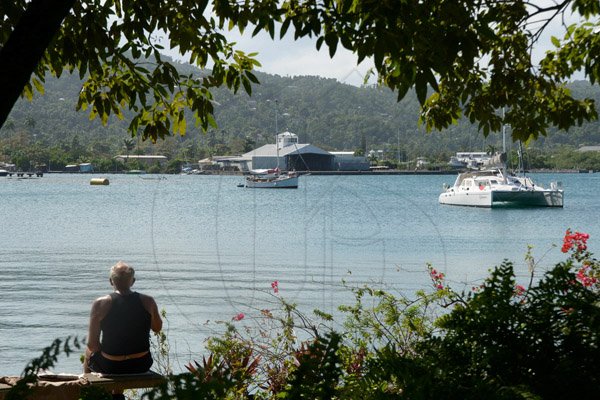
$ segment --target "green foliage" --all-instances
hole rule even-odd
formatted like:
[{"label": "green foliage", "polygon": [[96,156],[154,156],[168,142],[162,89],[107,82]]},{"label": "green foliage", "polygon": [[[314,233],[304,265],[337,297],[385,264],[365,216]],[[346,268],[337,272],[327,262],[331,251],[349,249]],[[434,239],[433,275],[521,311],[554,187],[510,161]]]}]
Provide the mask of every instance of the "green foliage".
[{"label": "green foliage", "polygon": [[[76,105],[77,109],[89,110],[89,117],[107,124],[112,116],[130,121],[127,128],[131,134],[155,141],[170,135],[183,135],[188,131],[190,113],[194,124],[205,130],[216,126],[214,92],[222,86],[236,94],[241,88],[249,95],[259,80],[254,68],[260,66],[255,54],[244,54],[226,39],[224,31],[236,29],[243,32],[251,27],[253,35],[266,31],[272,38],[293,35],[294,39],[313,37],[317,50],[325,46],[332,57],[341,46],[354,53],[358,62],[371,58],[380,83],[392,89],[399,101],[413,88],[421,108],[421,118],[427,128],[447,129],[463,116],[476,123],[485,136],[507,123],[513,127],[512,138],[525,140],[547,135],[549,127],[567,129],[598,117],[594,100],[574,98],[563,82],[581,69],[591,84],[600,80],[600,40],[597,33],[599,8],[595,0],[569,0],[559,3],[478,1],[449,2],[442,0],[391,2],[355,1],[264,1],[254,2],[174,0],[144,3],[115,0],[101,2],[91,1],[75,2],[23,92],[30,99],[35,89],[42,93],[48,74],[59,77],[66,72],[78,74],[84,80]],[[570,27],[563,40],[553,39],[558,49],[547,54],[540,69],[533,65],[531,49],[549,24],[562,16],[569,7],[582,14],[586,21]],[[1,8],[0,46],[5,43],[18,25],[20,15],[35,2],[19,1]],[[162,37],[191,64],[203,70],[200,75],[180,71],[162,53]],[[26,33],[30,26],[19,26]]]},{"label": "green foliage", "polygon": [[296,356],[298,367],[294,369],[288,378],[288,382],[283,391],[278,394],[277,398],[290,399],[309,399],[322,400],[336,398],[337,396],[339,381],[342,374],[340,358],[338,354],[341,339],[339,335],[334,332],[329,332],[326,337],[318,337],[307,345],[303,345],[298,351]]},{"label": "green foliage", "polygon": [[[0,133],[0,157],[7,161],[26,159],[33,165],[40,159],[54,170],[61,170],[64,166],[78,161],[87,162],[100,158],[108,160],[119,154],[156,154],[166,155],[170,160],[179,159],[192,163],[211,155],[240,154],[274,140],[275,124],[275,109],[267,100],[279,99],[278,128],[298,134],[301,142],[308,142],[329,150],[353,150],[361,147],[365,138],[368,149],[383,149],[387,159],[393,161],[399,156],[401,162],[413,161],[416,157],[426,154],[443,166],[456,151],[486,150],[491,146],[502,149],[501,135],[491,135],[485,138],[477,133],[477,127],[463,118],[444,132],[436,132],[428,135],[418,127],[417,117],[419,106],[415,93],[409,92],[399,106],[392,91],[369,87],[358,88],[339,83],[334,80],[314,77],[280,77],[257,73],[261,81],[261,92],[252,97],[233,95],[224,89],[214,90],[214,97],[221,104],[214,112],[220,130],[211,129],[205,134],[194,128],[192,119],[188,120],[188,131],[185,138],[170,137],[153,144],[131,138],[127,133],[127,123],[115,118],[110,118],[106,126],[88,121],[86,116],[73,110],[80,81],[74,77],[64,77],[59,80],[47,79],[45,95],[34,99],[32,103],[19,101],[11,114],[13,129],[3,128]],[[581,159],[574,160],[576,147],[600,143],[600,121],[573,128],[569,132],[550,130],[549,135],[529,143],[526,155],[531,161],[527,168],[598,169],[591,153],[583,154]],[[568,86],[574,96],[600,99],[600,89],[578,81]],[[28,117],[36,120],[35,128],[28,127]],[[190,66],[177,65],[182,72]],[[129,141],[129,151],[123,140]]]},{"label": "green foliage", "polygon": [[[419,399],[534,399],[595,398],[600,374],[600,265],[586,249],[587,236],[567,231],[563,252],[573,251],[571,256],[539,278],[532,277],[528,288],[517,284],[512,264],[507,261],[493,270],[484,284],[470,292],[458,293],[445,285],[444,276],[431,267],[429,271],[435,291],[429,294],[419,293],[415,301],[380,290],[367,287],[354,289],[356,300],[354,305],[341,307],[347,316],[342,337],[330,334],[324,342],[318,333],[310,340],[301,343],[286,374],[284,389],[277,397],[310,398],[327,393],[326,398],[386,399],[400,398]],[[234,327],[238,346],[253,345],[253,334],[244,337]],[[321,377],[326,375],[329,384],[323,388]]]},{"label": "green foliage", "polygon": [[68,356],[76,349],[81,348],[81,343],[77,337],[67,337],[65,340],[55,339],[51,345],[43,349],[41,356],[30,361],[26,366],[21,374],[21,378],[6,395],[5,400],[21,400],[26,398],[32,393],[30,384],[34,384],[38,379],[37,374],[49,369],[54,366],[58,359],[58,356],[62,353]]},{"label": "green foliage", "polygon": [[352,289],[356,302],[352,305],[343,305],[338,308],[347,315],[344,325],[346,339],[350,341],[355,348],[372,350],[385,346],[392,346],[401,354],[410,354],[414,352],[415,345],[419,340],[432,334],[436,317],[435,305],[450,294],[446,291],[438,290],[429,294],[424,291],[418,291],[414,300],[401,294],[395,295],[388,291],[366,286]]},{"label": "green foliage", "polygon": [[[163,375],[171,375],[173,372],[172,368],[173,368],[170,356],[170,346],[164,329],[157,333],[153,333],[152,340],[150,341],[153,358],[153,370]],[[165,309],[161,309],[161,317],[168,325],[167,313]]]},{"label": "green foliage", "polygon": [[560,264],[546,274],[540,282],[523,293],[517,293],[512,263],[506,262],[492,272],[480,292],[468,297],[440,320],[443,336],[433,337],[419,345],[417,365],[421,369],[425,368],[429,379],[426,385],[434,390],[438,398],[494,398],[501,399],[524,398],[594,398],[598,382],[600,347],[600,323],[599,294],[576,281],[569,262]]}]

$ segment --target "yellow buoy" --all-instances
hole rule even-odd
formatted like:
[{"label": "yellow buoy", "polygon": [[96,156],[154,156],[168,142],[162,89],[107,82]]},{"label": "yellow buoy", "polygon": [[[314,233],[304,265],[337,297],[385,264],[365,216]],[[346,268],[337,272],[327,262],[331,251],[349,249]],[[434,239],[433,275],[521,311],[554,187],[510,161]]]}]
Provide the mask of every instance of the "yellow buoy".
[{"label": "yellow buoy", "polygon": [[109,180],[106,178],[94,178],[90,180],[90,185],[109,185]]}]

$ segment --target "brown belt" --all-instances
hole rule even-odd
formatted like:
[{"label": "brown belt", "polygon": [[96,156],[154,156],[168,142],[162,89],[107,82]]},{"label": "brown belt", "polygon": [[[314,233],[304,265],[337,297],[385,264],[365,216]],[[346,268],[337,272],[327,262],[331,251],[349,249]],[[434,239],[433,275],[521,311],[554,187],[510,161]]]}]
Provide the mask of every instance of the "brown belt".
[{"label": "brown belt", "polygon": [[131,359],[137,359],[142,357],[149,353],[149,351],[145,351],[143,352],[125,355],[110,355],[102,351],[101,355],[105,358],[112,361],[123,361]]}]

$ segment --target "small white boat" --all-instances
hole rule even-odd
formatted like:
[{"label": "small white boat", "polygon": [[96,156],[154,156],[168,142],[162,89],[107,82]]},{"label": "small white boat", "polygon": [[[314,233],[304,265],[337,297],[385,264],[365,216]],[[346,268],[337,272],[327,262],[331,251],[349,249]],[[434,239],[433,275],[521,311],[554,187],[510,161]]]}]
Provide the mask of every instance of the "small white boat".
[{"label": "small white boat", "polygon": [[[273,189],[294,189],[298,188],[298,175],[295,171],[281,172],[280,167],[279,149],[287,143],[291,139],[291,143],[297,143],[297,137],[293,135],[284,134],[279,135],[275,134],[276,161],[276,167],[271,169],[255,169],[251,170],[249,175],[246,176],[244,184],[237,185],[239,187]],[[277,107],[275,113],[275,132],[277,133],[278,129],[277,124]],[[275,105],[277,106],[277,101],[275,101]],[[293,136],[296,138],[291,138]]]},{"label": "small white boat", "polygon": [[9,173],[8,171],[4,169],[0,169],[0,177],[3,177],[8,175]]},{"label": "small white boat", "polygon": [[453,186],[447,187],[439,197],[439,203],[443,204],[478,207],[513,206],[554,207],[563,207],[563,192],[560,183],[551,183],[550,188],[545,188],[534,183],[529,177],[505,174],[502,169],[489,169],[487,170],[465,172],[459,174]]},{"label": "small white boat", "polygon": [[244,187],[249,188],[298,188],[298,176],[296,172],[281,173],[278,167],[274,169],[266,170],[257,170],[251,171],[251,174],[246,176]]}]

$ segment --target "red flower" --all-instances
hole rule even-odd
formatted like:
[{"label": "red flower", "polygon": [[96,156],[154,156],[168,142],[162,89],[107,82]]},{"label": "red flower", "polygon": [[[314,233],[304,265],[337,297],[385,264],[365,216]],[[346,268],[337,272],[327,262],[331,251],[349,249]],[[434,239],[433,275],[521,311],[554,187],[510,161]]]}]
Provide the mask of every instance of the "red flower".
[{"label": "red flower", "polygon": [[577,252],[582,252],[587,250],[587,241],[589,238],[589,234],[578,232],[573,233],[570,229],[567,229],[563,241],[563,245],[561,249],[562,253],[566,253],[569,251],[575,246]]},{"label": "red flower", "polygon": [[239,321],[243,319],[244,319],[245,315],[242,313],[240,313],[236,315],[231,319],[234,321]]},{"label": "red flower", "polygon": [[577,273],[576,276],[577,281],[578,281],[585,287],[590,287],[594,285],[598,282],[597,278],[593,276],[591,276],[590,271],[589,265],[584,265],[586,266],[581,267]]},{"label": "red flower", "polygon": [[443,273],[439,272],[435,269],[431,268],[429,274],[430,272],[430,277],[435,288],[439,290],[443,290],[444,288],[444,282],[445,276]]},{"label": "red flower", "polygon": [[271,287],[272,287],[275,294],[277,294],[279,291],[278,285],[278,281],[276,280],[271,283]]},{"label": "red flower", "polygon": [[524,286],[520,285],[516,285],[515,288],[515,295],[518,296],[523,296],[526,290]]}]

